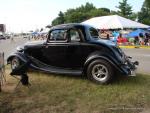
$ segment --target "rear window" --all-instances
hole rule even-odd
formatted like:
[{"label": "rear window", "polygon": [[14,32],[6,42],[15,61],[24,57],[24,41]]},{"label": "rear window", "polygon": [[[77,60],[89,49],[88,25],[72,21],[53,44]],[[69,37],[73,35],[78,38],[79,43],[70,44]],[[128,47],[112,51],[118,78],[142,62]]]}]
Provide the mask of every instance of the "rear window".
[{"label": "rear window", "polygon": [[74,29],[71,29],[70,32],[70,36],[71,42],[79,42],[80,40],[80,36],[78,31]]}]

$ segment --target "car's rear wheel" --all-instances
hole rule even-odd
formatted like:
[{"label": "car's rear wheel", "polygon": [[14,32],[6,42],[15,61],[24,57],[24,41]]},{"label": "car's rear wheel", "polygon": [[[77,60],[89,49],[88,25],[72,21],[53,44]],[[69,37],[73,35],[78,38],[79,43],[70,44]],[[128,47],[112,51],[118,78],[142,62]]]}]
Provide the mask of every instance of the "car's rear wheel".
[{"label": "car's rear wheel", "polygon": [[114,73],[114,72],[113,68],[111,64],[105,60],[101,59],[97,60],[96,60],[90,63],[87,69],[87,75],[89,79],[99,84],[106,84],[110,83],[113,77]]},{"label": "car's rear wheel", "polygon": [[13,70],[19,67],[21,63],[20,62],[19,58],[15,57],[13,57],[11,61],[11,69]]}]

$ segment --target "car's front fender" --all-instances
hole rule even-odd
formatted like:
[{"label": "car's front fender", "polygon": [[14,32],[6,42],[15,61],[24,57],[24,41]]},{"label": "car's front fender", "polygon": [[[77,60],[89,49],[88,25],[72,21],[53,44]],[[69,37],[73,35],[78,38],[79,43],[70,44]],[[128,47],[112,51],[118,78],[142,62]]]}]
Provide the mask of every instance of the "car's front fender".
[{"label": "car's front fender", "polygon": [[11,61],[13,57],[16,57],[24,63],[27,63],[28,62],[28,58],[22,53],[18,52],[14,52],[16,53],[13,53],[10,55],[9,56],[7,59],[7,64],[10,64],[10,60]]}]

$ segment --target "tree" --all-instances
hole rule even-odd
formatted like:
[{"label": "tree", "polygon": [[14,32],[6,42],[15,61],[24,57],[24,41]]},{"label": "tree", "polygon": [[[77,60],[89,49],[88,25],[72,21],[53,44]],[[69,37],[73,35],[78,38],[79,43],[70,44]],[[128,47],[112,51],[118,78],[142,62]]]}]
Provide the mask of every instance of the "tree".
[{"label": "tree", "polygon": [[144,1],[146,2],[144,2],[140,12],[138,14],[138,21],[145,24],[150,25],[150,7],[148,3],[150,2],[146,0]]},{"label": "tree", "polygon": [[124,17],[129,18],[130,18],[130,17],[132,14],[132,6],[130,6],[127,2],[127,0],[122,0],[122,2],[119,2],[119,6],[116,7],[120,10],[118,10],[118,14]]},{"label": "tree", "polygon": [[65,11],[65,23],[66,23],[81,22],[85,20],[90,18],[91,17],[93,16],[89,13],[93,10],[96,10],[96,8],[92,3],[88,3],[88,2],[84,5],[86,6],[82,5],[79,7],[75,9],[68,9],[66,13]]},{"label": "tree", "polygon": [[105,12],[110,13],[111,12],[110,9],[106,8],[98,8],[101,10]]},{"label": "tree", "polygon": [[149,7],[150,9],[150,0],[145,0],[147,7]]},{"label": "tree", "polygon": [[138,13],[133,13],[130,15],[130,19],[134,21],[137,21],[138,17]]},{"label": "tree", "polygon": [[69,9],[64,13],[63,13],[60,11],[59,15],[58,13],[58,17],[57,17],[52,21],[52,25],[55,25],[65,23],[72,23],[83,22],[83,21],[96,16],[102,16],[109,15],[111,14],[109,9],[105,8],[99,8],[99,9],[95,7],[92,3],[88,3],[88,1],[85,5],[81,5],[81,6],[75,9]]},{"label": "tree", "polygon": [[76,8],[78,9],[76,10],[81,9],[82,12],[85,12],[90,11],[94,9],[96,9],[96,8],[92,3],[88,3],[88,1],[85,6],[80,6],[82,7]]},{"label": "tree", "polygon": [[110,12],[109,11],[111,10],[107,11],[109,10],[105,11],[105,9],[103,9],[99,8],[99,9],[92,10],[89,12],[90,16],[90,17],[94,17],[103,16],[110,15]]},{"label": "tree", "polygon": [[64,16],[63,12],[60,11],[57,18],[54,20],[52,22],[53,25],[62,24],[63,24],[65,20],[64,21]]}]

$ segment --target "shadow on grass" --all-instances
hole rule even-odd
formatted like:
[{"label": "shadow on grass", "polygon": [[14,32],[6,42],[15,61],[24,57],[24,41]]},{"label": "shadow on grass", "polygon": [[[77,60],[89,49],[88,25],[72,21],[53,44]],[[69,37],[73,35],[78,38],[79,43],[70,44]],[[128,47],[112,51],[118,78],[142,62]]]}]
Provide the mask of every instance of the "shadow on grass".
[{"label": "shadow on grass", "polygon": [[[125,84],[134,85],[141,85],[145,84],[150,85],[150,75],[141,74],[137,74],[137,76],[132,76],[118,75],[114,76],[113,80],[111,81],[110,85],[117,85],[122,84],[127,85]],[[71,75],[57,74],[51,74],[43,72],[37,72],[36,72],[38,76],[38,73],[41,75],[42,74],[46,75],[46,76],[61,77],[61,78],[74,79],[85,80],[89,81],[86,75]],[[91,81],[91,83],[97,84],[95,83]]]},{"label": "shadow on grass", "polygon": [[146,82],[149,77],[150,79],[150,76],[148,75],[140,74],[135,75],[137,76],[127,76],[119,75],[115,78],[114,83],[116,83],[116,84],[121,82],[126,83],[138,84],[136,83],[140,84],[145,83]]},{"label": "shadow on grass", "polygon": [[56,77],[60,77],[65,78],[63,77],[70,79],[68,78],[75,79],[86,79],[88,78],[84,75],[75,75],[63,74],[59,74],[51,73],[43,72],[31,71],[31,74],[33,72],[38,74],[36,75],[40,75],[43,74],[48,77],[51,76]]}]

